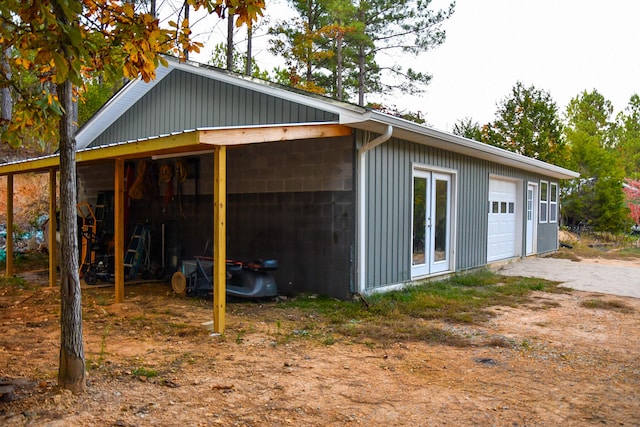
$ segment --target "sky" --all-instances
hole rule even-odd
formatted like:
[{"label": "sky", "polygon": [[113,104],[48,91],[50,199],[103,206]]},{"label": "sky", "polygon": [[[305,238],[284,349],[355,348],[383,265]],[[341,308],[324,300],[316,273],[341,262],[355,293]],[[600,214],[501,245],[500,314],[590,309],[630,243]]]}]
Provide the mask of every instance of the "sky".
[{"label": "sky", "polygon": [[418,59],[434,77],[423,98],[402,98],[401,102],[422,110],[431,126],[449,132],[458,119],[469,117],[483,124],[494,120],[498,102],[510,94],[512,88],[518,81],[549,92],[563,114],[570,100],[585,90],[590,91],[595,89],[612,102],[616,112],[624,109],[632,95],[640,92],[640,0],[612,0],[606,1],[578,0],[457,0],[455,13],[444,26],[447,32],[447,39],[443,45],[432,51],[421,55]]},{"label": "sky", "polygon": [[[585,90],[590,91],[595,89],[613,104],[615,113],[624,109],[633,93],[640,93],[640,0],[457,0],[454,15],[443,24],[448,36],[444,44],[415,58],[391,58],[405,64],[409,61],[415,69],[432,73],[433,79],[426,91],[418,96],[400,96],[394,93],[387,100],[402,109],[422,112],[430,126],[441,130],[450,131],[458,119],[469,118],[482,124],[494,120],[498,102],[508,96],[516,82],[548,91],[562,114],[570,100]],[[261,68],[269,70],[276,65],[266,52],[263,38],[254,40],[254,53]],[[285,16],[284,0],[267,1],[266,14],[272,18]],[[224,33],[227,24],[217,25],[211,40]],[[433,8],[445,8],[448,4],[448,0],[433,0]],[[212,50],[205,48],[202,53],[209,54]]]}]

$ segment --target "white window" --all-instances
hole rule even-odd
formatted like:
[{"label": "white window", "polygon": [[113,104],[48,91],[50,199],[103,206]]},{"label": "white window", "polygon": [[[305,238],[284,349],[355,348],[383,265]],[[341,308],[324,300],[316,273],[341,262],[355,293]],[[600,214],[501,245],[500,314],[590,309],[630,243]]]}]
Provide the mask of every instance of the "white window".
[{"label": "white window", "polygon": [[545,181],[540,181],[540,198],[539,221],[541,223],[548,223],[548,192],[549,184]]},{"label": "white window", "polygon": [[558,218],[558,183],[550,183],[549,189],[550,193],[549,196],[549,214],[548,216],[549,222],[553,223],[557,222]]}]

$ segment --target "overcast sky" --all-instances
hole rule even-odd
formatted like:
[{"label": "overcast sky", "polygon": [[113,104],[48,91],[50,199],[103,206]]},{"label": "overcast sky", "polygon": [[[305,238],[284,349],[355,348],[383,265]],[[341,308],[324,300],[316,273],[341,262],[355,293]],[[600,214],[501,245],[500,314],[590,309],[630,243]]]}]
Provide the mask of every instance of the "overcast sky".
[{"label": "overcast sky", "polygon": [[[613,103],[616,113],[625,108],[631,95],[640,92],[640,0],[457,0],[455,13],[444,25],[448,35],[445,43],[434,50],[400,62],[433,74],[433,79],[426,92],[418,97],[391,97],[389,102],[406,109],[423,111],[430,126],[449,132],[458,119],[469,117],[483,124],[493,120],[496,112],[496,103],[508,95],[517,81],[548,91],[563,113],[569,100],[585,90],[596,89]],[[270,70],[276,65],[266,52],[265,36],[254,41],[254,53],[261,68]],[[267,2],[266,14],[275,17],[285,17],[286,0],[271,0]],[[223,40],[226,29],[225,21],[214,20],[209,39]],[[194,60],[208,62],[211,48],[205,48],[202,55]],[[433,7],[442,8],[448,6],[449,0],[434,0]]]},{"label": "overcast sky", "polygon": [[470,117],[482,124],[495,119],[496,103],[507,96],[517,81],[549,91],[562,113],[570,100],[584,90],[596,89],[613,103],[616,112],[625,108],[631,95],[640,92],[640,0],[611,0],[607,1],[573,0],[457,0],[455,13],[445,25],[447,39],[441,47],[420,56],[419,60],[424,69],[433,74],[433,80],[422,99],[403,99],[402,103],[408,107],[422,110],[432,127],[449,131],[458,119]]}]

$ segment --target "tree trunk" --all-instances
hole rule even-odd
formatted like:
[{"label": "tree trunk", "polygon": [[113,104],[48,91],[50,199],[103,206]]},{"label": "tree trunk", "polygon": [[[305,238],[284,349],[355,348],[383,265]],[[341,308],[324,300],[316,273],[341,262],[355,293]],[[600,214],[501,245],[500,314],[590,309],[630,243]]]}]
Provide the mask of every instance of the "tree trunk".
[{"label": "tree trunk", "polygon": [[336,50],[336,96],[338,100],[343,100],[343,86],[342,82],[343,78],[343,64],[342,66],[343,59],[342,50],[343,40],[343,36],[341,32],[337,37],[336,42],[337,43]]},{"label": "tree trunk", "polygon": [[364,83],[365,77],[365,51],[364,46],[361,45],[359,48],[359,61],[358,84],[358,105],[364,106],[364,91],[365,81]]},{"label": "tree trunk", "polygon": [[234,14],[229,11],[227,19],[228,26],[227,31],[227,60],[226,69],[233,72],[233,52],[234,48],[233,46],[234,18]]},{"label": "tree trunk", "polygon": [[61,253],[60,266],[61,282],[60,286],[61,298],[61,341],[58,380],[60,387],[70,390],[76,394],[86,390],[86,375],[83,342],[81,294],[80,281],[78,271],[78,250],[76,210],[76,145],[72,117],[69,113],[72,109],[72,83],[68,79],[63,83],[58,85],[57,91],[61,106],[64,112],[60,121],[60,209],[61,213],[60,222],[60,245]]},{"label": "tree trunk", "polygon": [[248,77],[252,75],[252,25],[248,25],[247,30],[247,45],[246,66],[245,73]]},{"label": "tree trunk", "polygon": [[[189,21],[190,15],[190,6],[188,2],[188,0],[185,0],[184,2],[185,20]],[[189,58],[189,52],[186,48],[183,52],[185,60],[188,60]]]},{"label": "tree trunk", "polygon": [[[2,124],[3,126],[11,120],[12,116],[12,110],[13,102],[11,94],[11,90],[9,86],[1,88],[0,95],[2,98],[2,103],[0,109],[0,119],[2,119]],[[11,80],[12,76],[11,70],[8,61],[10,54],[10,49],[7,49],[2,52],[1,67],[6,80],[9,81]]]}]

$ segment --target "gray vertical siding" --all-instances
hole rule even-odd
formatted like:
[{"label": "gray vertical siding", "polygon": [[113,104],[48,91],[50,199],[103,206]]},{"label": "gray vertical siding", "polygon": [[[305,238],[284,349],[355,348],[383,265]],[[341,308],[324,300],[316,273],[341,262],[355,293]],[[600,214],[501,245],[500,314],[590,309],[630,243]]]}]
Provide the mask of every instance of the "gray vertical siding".
[{"label": "gray vertical siding", "polygon": [[247,89],[177,70],[173,71],[89,145],[93,147],[118,142],[205,127],[260,125],[333,121],[338,119],[335,114],[305,106]]},{"label": "gray vertical siding", "polygon": [[[501,176],[521,180],[521,195],[525,198],[527,182],[538,182],[545,177],[518,170],[514,168],[419,144],[393,138],[386,143],[368,152],[366,159],[367,174],[366,183],[366,259],[365,286],[368,291],[384,286],[411,281],[411,268],[412,172],[414,164],[453,170],[456,174],[456,192],[454,200],[457,214],[455,245],[455,271],[461,271],[485,265],[487,258],[487,235],[488,231],[487,214],[489,179],[491,175]],[[557,224],[538,224],[538,254],[555,250],[557,242]],[[364,135],[360,132],[358,138],[361,143]],[[523,240],[521,253],[525,253]],[[519,201],[524,209],[524,199]],[[523,231],[525,226],[523,213]]]}]

